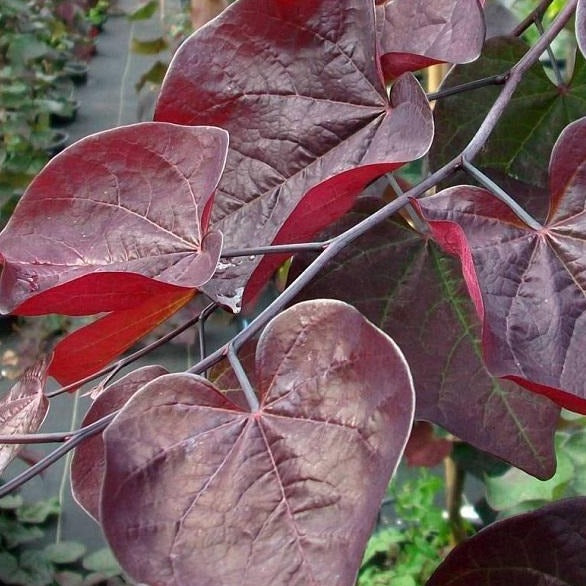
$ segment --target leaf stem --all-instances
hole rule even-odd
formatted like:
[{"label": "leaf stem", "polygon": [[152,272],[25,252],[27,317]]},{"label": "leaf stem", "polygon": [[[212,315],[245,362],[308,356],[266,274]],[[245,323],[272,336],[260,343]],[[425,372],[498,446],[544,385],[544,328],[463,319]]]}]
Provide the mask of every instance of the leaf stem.
[{"label": "leaf stem", "polygon": [[517,37],[522,35],[531,25],[535,24],[536,19],[542,19],[546,12],[548,7],[552,4],[553,0],[541,0],[537,7],[521,22],[511,31],[511,35]]},{"label": "leaf stem", "polygon": [[237,356],[236,351],[233,344],[228,344],[227,353],[227,357],[234,372],[243,391],[249,406],[252,413],[258,412],[260,408],[259,402],[255,392],[244,370],[240,361]]},{"label": "leaf stem", "polygon": [[[562,74],[556,58],[554,54],[550,44],[548,44],[546,49],[556,81],[556,83],[559,87],[563,87],[565,85],[565,81]],[[540,34],[540,35],[544,35],[544,28],[541,19],[536,17],[535,22],[536,27]]]},{"label": "leaf stem", "polygon": [[293,254],[301,252],[318,252],[324,250],[328,245],[330,241],[323,242],[299,243],[276,245],[272,245],[259,247],[240,249],[227,249],[222,252],[221,258],[228,258],[244,256],[252,256],[268,254],[278,254],[289,253]]},{"label": "leaf stem", "polygon": [[[405,206],[405,210],[414,228],[421,234],[425,234],[429,231],[427,223],[423,221],[414,209],[411,203],[409,203]],[[393,174],[389,173],[386,177],[389,184],[395,193],[397,197],[403,196],[404,192]]]},{"label": "leaf stem", "polygon": [[507,205],[517,217],[534,230],[539,231],[544,227],[519,205],[513,198],[494,182],[468,161],[462,158],[462,168],[487,189],[498,199]]},{"label": "leaf stem", "polygon": [[428,93],[427,97],[430,102],[433,101],[457,94],[478,89],[492,85],[501,85],[505,83],[508,77],[508,72],[502,74],[498,74],[491,76],[468,82],[455,86],[439,90],[435,92]]}]

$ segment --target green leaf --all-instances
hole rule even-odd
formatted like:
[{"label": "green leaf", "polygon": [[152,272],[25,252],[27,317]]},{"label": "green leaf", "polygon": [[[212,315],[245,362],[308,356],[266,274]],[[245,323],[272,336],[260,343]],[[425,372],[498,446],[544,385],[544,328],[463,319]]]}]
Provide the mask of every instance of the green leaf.
[{"label": "green leaf", "polygon": [[145,40],[141,40],[133,37],[131,41],[131,51],[141,55],[152,55],[157,54],[167,49],[169,46],[167,42],[162,36],[155,39]]},{"label": "green leaf", "polygon": [[53,583],[53,566],[42,551],[30,549],[23,552],[20,557],[20,568],[27,573],[27,577],[26,586],[46,586]]},{"label": "green leaf", "polygon": [[59,543],[49,545],[45,548],[44,553],[49,560],[56,564],[66,564],[75,562],[85,554],[87,550],[86,546],[81,543],[73,541],[64,541]]},{"label": "green leaf", "polygon": [[44,536],[44,532],[37,526],[27,526],[20,523],[13,519],[10,519],[0,516],[0,534],[2,537],[5,544],[6,548],[10,549],[19,545],[33,541],[41,538]]},{"label": "green leaf", "polygon": [[[586,98],[586,61],[578,53],[572,79],[565,87],[559,88],[552,83],[539,63],[535,64],[526,74],[484,148],[474,162],[482,168],[499,170],[529,184],[543,186],[547,185],[547,173],[549,158],[555,141],[564,127],[584,115]],[[465,92],[438,100],[435,111],[436,135],[444,139],[440,141],[435,141],[430,152],[431,168],[436,169],[451,159],[463,149],[484,120],[489,109],[501,90],[500,86],[490,86],[484,88]],[[500,37],[488,40],[480,58],[472,64],[455,67],[444,83],[442,89],[448,88],[481,78],[507,72],[527,50],[528,46],[521,39]]]},{"label": "green leaf", "polygon": [[27,576],[19,567],[17,558],[7,552],[0,552],[0,583],[5,584],[26,584]]},{"label": "green leaf", "polygon": [[166,73],[169,65],[160,61],[158,61],[152,65],[150,69],[141,76],[139,80],[135,85],[136,92],[138,92],[148,83],[152,83],[156,85],[160,85],[161,84]]},{"label": "green leaf", "polygon": [[510,512],[513,508],[527,502],[544,504],[562,496],[564,491],[574,474],[574,467],[568,455],[558,448],[558,463],[555,475],[547,481],[541,481],[516,468],[512,468],[500,477],[486,477],[487,501],[492,508],[498,511]]},{"label": "green leaf", "polygon": [[147,2],[128,14],[127,17],[130,21],[134,21],[145,20],[150,18],[154,15],[158,8],[159,4],[157,0],[151,0]]},{"label": "green leaf", "polygon": [[10,510],[12,509],[16,509],[22,506],[24,501],[21,495],[17,494],[10,494],[6,496],[1,498],[0,499],[0,509]]},{"label": "green leaf", "polygon": [[85,569],[89,571],[101,573],[110,576],[114,576],[121,573],[121,568],[113,554],[109,548],[103,548],[84,557],[82,564]]},{"label": "green leaf", "polygon": [[60,514],[60,507],[58,498],[54,497],[52,498],[36,502],[29,505],[25,505],[17,511],[17,518],[21,523],[42,524],[51,516]]}]

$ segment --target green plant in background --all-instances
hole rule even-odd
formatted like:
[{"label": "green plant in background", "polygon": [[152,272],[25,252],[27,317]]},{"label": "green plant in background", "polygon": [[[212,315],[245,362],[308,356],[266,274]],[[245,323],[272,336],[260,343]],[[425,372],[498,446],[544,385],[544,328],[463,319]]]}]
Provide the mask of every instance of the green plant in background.
[{"label": "green plant in background", "polygon": [[444,557],[450,545],[451,530],[447,519],[442,509],[437,503],[438,493],[442,493],[444,486],[443,479],[425,468],[420,468],[414,476],[403,482],[394,482],[389,488],[389,499],[394,505],[394,510],[397,523],[380,528],[373,534],[366,548],[358,582],[358,586],[416,586],[425,582]]},{"label": "green plant in background", "polygon": [[26,504],[21,495],[17,494],[0,499],[0,583],[5,585],[26,586],[89,586],[107,583],[111,586],[127,584],[121,576],[121,570],[108,548],[88,553],[85,544],[73,541],[65,541],[47,544],[47,534],[61,511],[56,497]]}]

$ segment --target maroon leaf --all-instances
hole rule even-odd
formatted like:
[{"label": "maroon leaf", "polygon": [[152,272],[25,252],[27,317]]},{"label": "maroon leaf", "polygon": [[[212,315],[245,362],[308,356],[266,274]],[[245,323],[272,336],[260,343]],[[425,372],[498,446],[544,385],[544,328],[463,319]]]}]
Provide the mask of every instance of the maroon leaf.
[{"label": "maroon leaf", "polygon": [[544,227],[537,231],[516,217],[508,207],[485,190],[466,186],[455,187],[420,202],[421,209],[428,220],[436,241],[448,251],[459,256],[469,291],[483,324],[483,345],[485,360],[490,371],[496,376],[513,380],[534,391],[546,395],[563,407],[586,414],[586,390],[584,342],[586,338],[585,248],[586,218],[584,212],[586,201],[586,117],[567,126],[556,143],[550,160],[550,210]]},{"label": "maroon leaf", "polygon": [[221,129],[181,127],[162,123],[143,123],[95,134],[78,142],[53,159],[33,181],[0,237],[0,259],[4,265],[0,282],[0,311],[31,315],[52,312],[71,315],[83,315],[130,308],[170,289],[169,285],[196,288],[208,280],[215,270],[221,247],[221,234],[207,231],[213,195],[223,169],[227,145],[227,133]]},{"label": "maroon leaf", "polygon": [[[71,464],[71,481],[72,493],[75,499],[84,510],[97,521],[99,521],[100,498],[105,466],[104,444],[101,433],[89,438],[76,448]],[[131,372],[105,389],[95,400],[84,417],[82,428],[118,410],[144,385],[169,372],[161,366],[147,366]]]},{"label": "maroon leaf", "polygon": [[396,344],[349,306],[337,301],[323,300],[296,305],[270,322],[258,343],[256,363],[260,408],[256,413],[241,410],[206,379],[185,373],[160,377],[135,394],[105,432],[106,464],[101,513],[106,537],[123,567],[137,580],[164,586],[196,583],[200,586],[227,584],[256,585],[354,585],[363,550],[375,520],[388,481],[403,451],[412,422],[413,394],[408,368]]},{"label": "maroon leaf", "polygon": [[[389,219],[375,227],[340,253],[303,292],[299,298],[334,297],[353,304],[369,319],[395,339],[405,354],[413,373],[417,399],[416,417],[434,422],[463,440],[486,452],[497,456],[541,478],[549,478],[555,472],[554,434],[559,416],[559,408],[546,398],[529,393],[512,382],[491,378],[482,361],[480,326],[455,259],[445,254],[433,243],[402,222]],[[344,230],[378,209],[381,204],[372,200],[365,200],[321,237],[327,238]],[[310,259],[306,258],[302,263],[294,263],[291,273],[292,279]]]},{"label": "maroon leaf", "polygon": [[435,435],[433,427],[430,423],[423,421],[418,421],[414,425],[405,450],[405,457],[409,466],[415,466],[434,467],[442,463],[445,458],[449,456],[452,449],[452,441]]},{"label": "maroon leaf", "polygon": [[[239,0],[184,43],[174,58],[162,88],[155,115],[157,120],[186,124],[214,124],[230,131],[230,150],[213,211],[212,226],[222,231],[230,248],[303,241],[348,210],[363,187],[377,177],[427,152],[434,130],[428,101],[416,80],[409,74],[396,80],[389,99],[377,65],[373,3],[362,0],[307,0],[299,3],[288,0]],[[208,295],[237,311],[243,292],[245,304],[251,301],[282,259],[272,257],[243,259],[221,265],[221,270],[204,289]],[[243,291],[252,272],[256,277]]]},{"label": "maroon leaf", "polygon": [[[44,393],[44,389],[47,377],[47,370],[51,361],[51,356],[45,356],[25,371],[21,377],[0,402],[0,435],[10,435],[30,433],[37,431],[43,422],[49,407],[48,400]],[[16,457],[22,446],[18,444],[5,444],[0,446],[0,471],[4,470],[9,463]]]},{"label": "maroon leaf", "polygon": [[485,25],[482,7],[478,0],[390,0],[377,8],[377,16],[381,21],[379,25],[380,37],[381,65],[386,79],[395,78],[407,71],[415,71],[434,64],[443,62],[454,63],[465,63],[475,60],[480,54],[485,39]]},{"label": "maroon leaf", "polygon": [[557,502],[532,512],[494,523],[454,549],[431,577],[426,586],[582,586],[586,583],[586,498],[581,497]]},{"label": "maroon leaf", "polygon": [[578,45],[583,55],[586,57],[586,0],[578,0],[576,12],[576,34]]}]

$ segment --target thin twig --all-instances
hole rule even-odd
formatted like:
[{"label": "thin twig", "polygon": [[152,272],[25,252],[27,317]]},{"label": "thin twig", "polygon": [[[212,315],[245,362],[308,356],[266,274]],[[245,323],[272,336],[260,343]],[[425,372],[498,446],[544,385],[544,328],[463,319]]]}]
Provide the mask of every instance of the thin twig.
[{"label": "thin twig", "polygon": [[508,76],[508,72],[502,74],[498,74],[447,88],[441,89],[435,92],[428,93],[427,97],[430,102],[457,94],[493,85],[501,85],[505,83]]},{"label": "thin twig", "polygon": [[77,431],[58,448],[24,471],[0,487],[0,498],[15,490],[56,462],[86,439],[104,430],[117,414],[113,413]]}]

